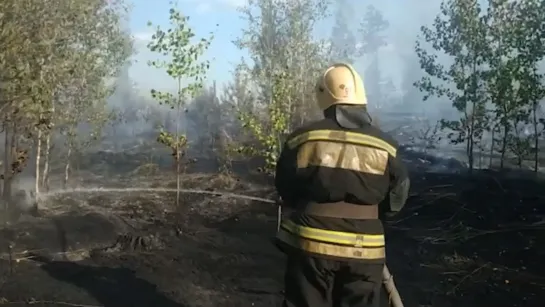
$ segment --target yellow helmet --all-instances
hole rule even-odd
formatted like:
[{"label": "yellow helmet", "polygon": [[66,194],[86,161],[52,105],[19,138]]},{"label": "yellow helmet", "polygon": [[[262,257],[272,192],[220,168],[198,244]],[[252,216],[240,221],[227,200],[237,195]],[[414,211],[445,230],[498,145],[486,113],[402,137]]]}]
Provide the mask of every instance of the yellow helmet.
[{"label": "yellow helmet", "polygon": [[329,67],[319,79],[316,88],[316,96],[318,105],[322,111],[333,105],[343,104],[348,105],[366,105],[367,103],[363,80],[351,65],[342,63],[338,63]]}]

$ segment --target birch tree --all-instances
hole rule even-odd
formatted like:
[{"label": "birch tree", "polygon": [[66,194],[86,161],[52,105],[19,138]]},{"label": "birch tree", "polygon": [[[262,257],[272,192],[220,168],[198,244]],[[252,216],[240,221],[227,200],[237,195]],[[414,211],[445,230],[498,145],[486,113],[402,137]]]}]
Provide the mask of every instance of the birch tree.
[{"label": "birch tree", "polygon": [[[532,125],[532,133],[527,139],[517,140],[519,142],[529,143],[523,145],[527,150],[528,156],[533,151],[533,168],[536,173],[539,169],[539,157],[540,139],[545,129],[545,119],[540,116],[540,105],[545,97],[545,76],[543,72],[539,70],[539,65],[543,60],[545,56],[545,2],[538,0],[521,0],[516,6],[515,13],[516,29],[512,41],[515,45],[517,57],[516,58],[522,66],[519,72],[519,89],[521,102],[526,108],[529,120],[524,122]],[[520,155],[517,155],[520,167]]]},{"label": "birch tree", "polygon": [[[177,182],[176,207],[180,206],[180,180],[181,164],[186,152],[188,142],[186,134],[180,132],[180,126],[179,119],[182,115],[182,109],[186,101],[195,97],[201,91],[209,66],[209,62],[200,59],[209,46],[213,38],[213,33],[207,38],[202,38],[195,43],[195,33],[189,25],[189,17],[183,15],[174,4],[169,11],[171,28],[164,30],[157,26],[148,47],[151,52],[168,56],[168,59],[151,61],[147,64],[153,67],[164,70],[176,83],[177,88],[175,93],[151,90],[152,97],[157,100],[159,104],[167,105],[176,112],[176,130],[172,131],[161,129],[157,141],[171,149],[174,160]],[[150,21],[149,26],[153,26]]]},{"label": "birch tree", "polygon": [[245,146],[238,149],[242,153],[260,156],[266,161],[262,171],[270,172],[275,166],[275,162],[286,134],[296,126],[300,125],[316,115],[313,92],[319,72],[323,69],[329,56],[329,49],[325,48],[327,42],[318,40],[313,35],[314,28],[327,14],[328,2],[321,0],[298,0],[294,1],[252,0],[241,10],[243,18],[248,22],[247,27],[234,43],[241,49],[249,52],[252,66],[243,62],[240,67],[251,75],[253,81],[246,86],[256,96],[254,113],[239,111],[239,118],[245,131],[255,139],[256,146]]},{"label": "birch tree", "polygon": [[[469,171],[473,171],[474,161],[474,145],[482,135],[487,122],[485,105],[486,95],[482,82],[483,76],[482,64],[486,55],[486,34],[487,29],[484,17],[480,14],[481,8],[476,0],[451,0],[441,3],[441,11],[435,20],[431,28],[422,26],[420,40],[416,44],[416,52],[420,60],[421,67],[427,75],[415,83],[424,94],[424,101],[432,96],[439,97],[446,96],[452,103],[454,108],[460,112],[461,116],[459,120],[442,120],[442,127],[450,131],[448,135],[451,142],[457,144],[465,142],[466,152],[469,164]],[[436,53],[428,52],[425,43],[431,45],[435,51],[449,57],[452,63],[448,68],[440,63]]]},{"label": "birch tree", "polygon": [[[28,162],[29,152],[34,151],[36,159],[36,192],[40,192],[40,182],[47,178],[40,173],[44,138],[47,145],[55,119],[57,99],[67,83],[77,76],[73,68],[74,59],[94,42],[94,37],[115,31],[120,11],[113,9],[117,2],[106,2],[98,0],[76,1],[32,1],[28,0],[18,1],[7,0],[0,3],[0,40],[3,46],[0,52],[0,99],[2,107],[2,119],[5,130],[5,139],[3,196],[8,201],[11,193],[11,183],[16,173],[21,171]],[[103,58],[96,57],[89,60],[91,64],[100,65]],[[103,44],[93,50],[103,54],[106,49]],[[48,152],[47,147],[45,151],[47,157]]]},{"label": "birch tree", "polygon": [[[63,15],[67,9],[59,1],[47,4],[43,1],[36,1],[31,4],[27,1],[3,1],[0,5],[1,16],[0,21],[0,40],[3,46],[0,55],[0,77],[2,88],[0,93],[3,107],[2,114],[5,141],[3,185],[3,196],[8,204],[11,193],[11,183],[16,174],[21,171],[28,161],[28,154],[23,164],[19,153],[31,150],[32,144],[24,144],[24,140],[38,140],[38,149],[40,144],[42,129],[47,128],[49,120],[44,112],[51,101],[51,95],[60,81],[67,76],[67,71],[62,67],[63,51],[66,47],[58,43],[68,38],[71,34],[69,29],[62,28],[72,26],[72,20],[66,19]],[[73,14],[77,15],[80,11],[74,10]],[[31,44],[27,42],[40,42],[40,44]],[[18,166],[10,169],[10,165]],[[52,10],[56,8],[59,12]]]},{"label": "birch tree", "polygon": [[[515,77],[518,65],[512,56],[514,51],[512,42],[514,31],[514,16],[512,12],[515,8],[513,2],[501,0],[497,1],[491,1],[487,10],[489,31],[488,32],[489,47],[490,47],[486,60],[490,70],[485,74],[487,89],[493,108],[493,116],[490,128],[491,135],[490,156],[492,156],[497,149],[501,154],[500,161],[500,168],[504,168],[505,157],[508,152],[509,142],[509,137],[512,133],[513,123],[513,119],[521,115],[522,106],[519,99],[516,98],[517,94],[516,83]],[[490,159],[490,166],[492,163],[492,159]]]}]

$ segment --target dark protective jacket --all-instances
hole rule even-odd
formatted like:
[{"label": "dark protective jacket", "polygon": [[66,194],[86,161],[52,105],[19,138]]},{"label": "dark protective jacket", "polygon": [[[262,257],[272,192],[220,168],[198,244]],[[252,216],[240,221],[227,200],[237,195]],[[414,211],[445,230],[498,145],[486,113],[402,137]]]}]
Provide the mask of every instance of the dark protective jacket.
[{"label": "dark protective jacket", "polygon": [[[326,118],[302,127],[288,136],[276,166],[275,186],[284,206],[295,210],[289,219],[283,220],[277,238],[282,250],[300,251],[335,259],[356,259],[362,261],[383,262],[385,257],[384,246],[384,230],[381,220],[376,217],[362,219],[343,218],[311,214],[305,209],[309,204],[319,204],[327,206],[336,206],[341,203],[347,203],[354,207],[363,209],[379,205],[378,212],[396,212],[402,209],[408,196],[409,182],[407,171],[401,159],[397,154],[398,143],[388,135],[372,125],[370,120],[363,120],[356,125],[346,124],[346,116],[340,116],[338,111],[325,112]],[[356,108],[347,112],[365,112]]]}]

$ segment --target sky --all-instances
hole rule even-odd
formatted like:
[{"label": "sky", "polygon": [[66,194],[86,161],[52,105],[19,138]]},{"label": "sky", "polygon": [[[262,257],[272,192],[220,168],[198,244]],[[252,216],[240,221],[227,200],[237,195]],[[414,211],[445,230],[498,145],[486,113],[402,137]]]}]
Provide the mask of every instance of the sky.
[{"label": "sky", "polygon": [[[246,53],[240,50],[231,42],[240,35],[240,30],[246,26],[245,21],[241,19],[237,8],[245,4],[245,0],[178,0],[178,7],[184,15],[190,16],[190,25],[199,37],[207,37],[210,32],[215,32],[215,38],[204,57],[212,63],[207,80],[216,80],[220,85],[231,79],[233,68]],[[148,51],[146,45],[154,30],[147,26],[148,21],[165,29],[169,28],[169,19],[170,0],[132,0],[133,6],[130,18],[130,30],[135,40],[136,53],[134,57],[134,63],[129,72],[131,78],[139,88],[145,91],[151,88],[167,90],[175,87],[174,82],[163,71],[148,66],[146,61],[158,58],[155,54]],[[435,14],[438,1],[428,0],[419,0],[405,1],[401,0],[365,1],[356,1],[355,12],[363,11],[364,7],[371,3],[382,11],[391,24],[388,35],[393,42],[382,51],[385,57],[384,71],[395,79],[399,68],[400,54],[407,50],[399,50],[399,44],[406,42],[412,46],[416,33],[423,22],[430,21]],[[363,63],[356,63],[356,68],[362,69]],[[434,5],[429,4],[434,1]]]},{"label": "sky", "polygon": [[[234,64],[245,54],[237,49],[232,42],[237,37],[245,23],[239,16],[236,8],[243,4],[245,0],[181,0],[178,4],[180,11],[185,15],[190,16],[190,25],[198,37],[208,37],[210,32],[214,32],[215,36],[213,42],[204,57],[211,62],[208,78],[221,83],[229,80]],[[139,87],[165,89],[172,88],[174,83],[165,73],[158,69],[148,66],[147,61],[157,59],[157,55],[149,51],[146,46],[153,32],[153,28],[147,26],[148,21],[165,29],[169,29],[169,11],[170,7],[169,0],[133,0],[133,6],[130,18],[130,30],[134,38],[136,53],[133,64],[129,72],[130,76]]]}]

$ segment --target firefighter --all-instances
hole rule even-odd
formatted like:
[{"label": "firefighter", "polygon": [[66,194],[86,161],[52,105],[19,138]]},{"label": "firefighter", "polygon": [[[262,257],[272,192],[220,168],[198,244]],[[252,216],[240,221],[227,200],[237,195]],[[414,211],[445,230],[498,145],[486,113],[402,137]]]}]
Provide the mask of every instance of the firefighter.
[{"label": "firefighter", "polygon": [[324,119],[308,124],[289,135],[277,162],[275,183],[283,208],[292,209],[292,214],[286,219],[282,219],[276,240],[278,246],[287,256],[284,307],[371,307],[380,306],[379,299],[385,262],[385,242],[383,225],[380,218],[401,210],[408,196],[409,182],[407,171],[397,152],[398,145],[390,136],[371,124],[371,118],[367,111],[367,102],[362,77],[348,64],[335,64],[326,70],[317,82],[316,93],[317,102],[324,115]]}]

